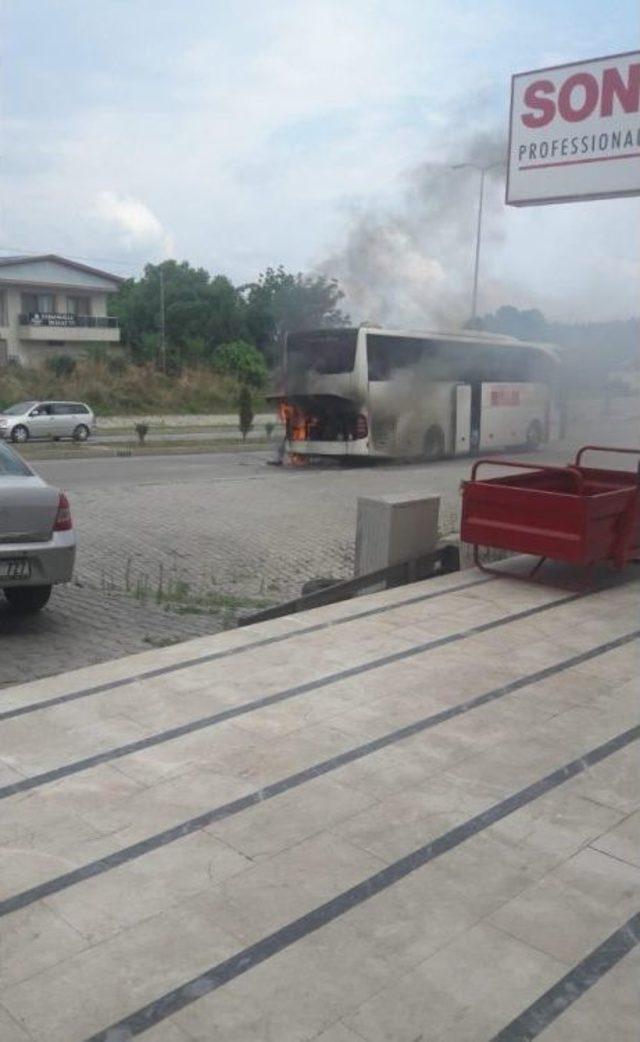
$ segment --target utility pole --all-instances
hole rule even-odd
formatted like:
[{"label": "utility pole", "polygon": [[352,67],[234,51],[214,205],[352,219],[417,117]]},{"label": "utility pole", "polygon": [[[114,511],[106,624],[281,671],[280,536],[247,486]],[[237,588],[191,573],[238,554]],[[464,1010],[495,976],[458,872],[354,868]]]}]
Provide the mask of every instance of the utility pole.
[{"label": "utility pole", "polygon": [[165,329],[165,305],[164,282],[164,273],[161,265],[159,270],[160,284],[160,348],[161,368],[163,373],[166,373],[166,352]]},{"label": "utility pole", "polygon": [[483,167],[480,172],[480,184],[477,223],[477,229],[475,251],[473,286],[472,299],[472,322],[476,322],[477,314],[478,279],[479,273],[480,247],[481,240],[485,174],[487,169]]},{"label": "utility pole", "polygon": [[473,169],[480,172],[479,197],[478,206],[473,283],[471,315],[471,320],[474,325],[477,318],[478,285],[481,242],[485,175],[488,170],[505,165],[502,161],[484,165],[470,163],[463,163],[452,166],[453,170],[464,169]]}]

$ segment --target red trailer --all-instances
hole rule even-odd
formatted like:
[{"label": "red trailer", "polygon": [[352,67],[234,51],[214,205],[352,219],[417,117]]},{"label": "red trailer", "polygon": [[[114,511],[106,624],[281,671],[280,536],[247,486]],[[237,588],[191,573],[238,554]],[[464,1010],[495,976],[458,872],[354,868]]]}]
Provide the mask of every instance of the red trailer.
[{"label": "red trailer", "polygon": [[[531,571],[531,577],[547,558],[587,567],[605,561],[620,569],[628,561],[640,558],[640,463],[636,471],[607,470],[583,466],[582,459],[587,452],[621,453],[640,456],[640,449],[585,446],[578,451],[574,463],[563,467],[499,459],[479,459],[473,465],[471,479],[463,484],[461,539],[474,546],[474,558],[477,565],[487,571],[491,570],[480,561],[479,548],[488,547],[537,556],[539,560]],[[489,466],[518,469],[518,473],[489,479],[477,479],[478,469]]]}]

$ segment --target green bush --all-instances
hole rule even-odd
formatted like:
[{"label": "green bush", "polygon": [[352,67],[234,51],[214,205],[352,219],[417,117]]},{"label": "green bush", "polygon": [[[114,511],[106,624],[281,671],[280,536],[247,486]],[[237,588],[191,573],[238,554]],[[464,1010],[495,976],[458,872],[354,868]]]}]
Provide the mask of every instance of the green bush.
[{"label": "green bush", "polygon": [[217,372],[234,377],[240,384],[260,389],[265,387],[267,380],[267,371],[264,357],[252,344],[241,340],[222,344],[217,347],[213,353],[211,361],[213,369]]},{"label": "green bush", "polygon": [[77,364],[75,359],[66,355],[58,355],[50,357],[46,361],[46,367],[58,378],[71,376],[74,372]]},{"label": "green bush", "polygon": [[244,442],[248,433],[252,429],[254,416],[251,392],[247,384],[243,384],[240,388],[238,399],[239,426]]},{"label": "green bush", "polygon": [[140,445],[144,445],[146,437],[148,433],[149,429],[149,425],[145,423],[135,423],[135,431],[137,435],[138,439]]}]

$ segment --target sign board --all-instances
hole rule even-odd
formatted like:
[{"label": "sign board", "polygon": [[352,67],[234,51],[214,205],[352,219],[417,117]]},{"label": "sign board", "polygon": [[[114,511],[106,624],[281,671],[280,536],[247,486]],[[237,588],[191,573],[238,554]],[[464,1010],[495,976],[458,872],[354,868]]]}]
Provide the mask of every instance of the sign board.
[{"label": "sign board", "polygon": [[512,77],[510,128],[506,204],[519,206],[640,195],[640,51],[623,54],[518,74]]}]

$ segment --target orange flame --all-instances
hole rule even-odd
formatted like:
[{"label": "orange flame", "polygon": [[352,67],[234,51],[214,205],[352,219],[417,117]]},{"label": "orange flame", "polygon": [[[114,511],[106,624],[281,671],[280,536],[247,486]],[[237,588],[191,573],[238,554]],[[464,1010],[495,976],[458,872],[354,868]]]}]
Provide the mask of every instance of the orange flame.
[{"label": "orange flame", "polygon": [[301,441],[306,439],[306,423],[305,414],[294,406],[285,401],[281,401],[278,408],[280,420],[285,426],[287,440]]},{"label": "orange flame", "polygon": [[287,435],[287,440],[296,441],[309,440],[318,422],[317,418],[310,413],[303,410],[296,406],[282,400],[279,405],[279,414],[281,421],[285,424]]},{"label": "orange flame", "polygon": [[[286,437],[288,441],[306,441],[311,437],[313,429],[319,422],[313,415],[286,401],[282,400],[278,405],[278,414],[281,421],[285,426]],[[293,465],[305,465],[308,461],[306,456],[295,453],[288,453],[288,462]]]}]

